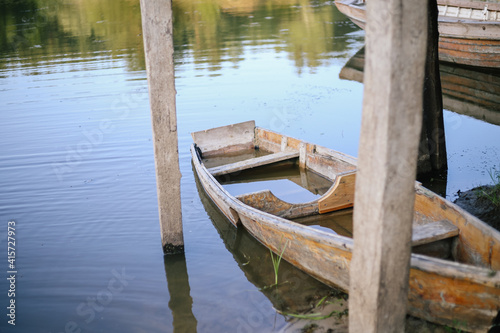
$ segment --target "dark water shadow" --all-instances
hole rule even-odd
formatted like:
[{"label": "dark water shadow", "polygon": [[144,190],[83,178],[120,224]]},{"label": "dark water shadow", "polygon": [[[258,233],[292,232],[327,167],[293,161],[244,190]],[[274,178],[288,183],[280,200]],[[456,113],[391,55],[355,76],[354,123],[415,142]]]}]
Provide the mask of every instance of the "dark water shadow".
[{"label": "dark water shadow", "polygon": [[197,332],[197,320],[192,311],[192,307],[193,301],[190,295],[190,289],[185,254],[181,254],[177,254],[164,256],[164,263],[166,276],[170,298],[168,305],[171,310],[173,318],[173,332],[179,333],[188,332]]}]

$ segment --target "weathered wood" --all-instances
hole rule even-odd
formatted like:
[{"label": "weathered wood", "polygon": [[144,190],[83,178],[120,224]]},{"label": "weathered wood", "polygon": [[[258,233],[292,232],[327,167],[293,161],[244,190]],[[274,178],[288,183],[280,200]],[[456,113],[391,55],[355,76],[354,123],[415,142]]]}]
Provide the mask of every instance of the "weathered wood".
[{"label": "weathered wood", "polygon": [[140,0],[141,9],[143,34],[151,111],[156,173],[158,202],[162,244],[164,253],[178,253],[184,251],[180,189],[180,182],[181,174],[179,168],[177,126],[176,120],[175,87],[173,57],[172,12],[171,0]]},{"label": "weathered wood", "polygon": [[[411,268],[409,282],[410,287],[409,300],[412,315],[447,326],[455,327],[460,330],[470,332],[487,332],[493,320],[499,312],[500,294],[500,273],[491,270],[438,259],[432,259],[428,257],[419,255],[412,255]],[[437,262],[442,262],[439,267],[434,264]],[[481,292],[477,292],[480,285]]]},{"label": "weathered wood", "polygon": [[[448,9],[446,16],[440,14],[445,13],[445,8],[457,7],[459,1],[453,0],[438,0],[437,2],[440,8],[439,23],[439,57],[441,61],[456,63],[467,65],[475,66],[496,68],[500,67],[500,23],[499,4],[488,2],[488,11],[487,20],[479,19],[466,19],[455,16],[460,14],[458,9],[455,10],[454,15],[450,17],[453,9]],[[366,18],[365,3],[360,3],[356,0],[337,0],[335,3],[338,9],[352,20],[356,24],[364,30],[366,23]],[[463,1],[458,5],[464,7],[465,12],[471,8],[484,10],[486,3],[482,2],[477,2]],[[424,7],[424,2],[420,4]]]},{"label": "weathered wood", "polygon": [[[456,205],[452,205],[445,199],[428,190],[421,186],[417,186],[416,191],[415,206],[416,218],[425,223],[431,220],[435,221],[446,220],[451,222],[460,229],[459,240],[455,246],[454,255],[457,261],[468,263],[471,265],[488,268],[494,270],[500,270],[500,232],[473,216],[467,213],[461,208]],[[436,209],[436,207],[446,207],[441,209]]]},{"label": "weathered wood", "polygon": [[[487,19],[488,20],[495,20],[500,21],[500,16],[496,16],[494,12],[500,12],[500,4],[492,1],[487,2],[485,1],[452,0],[439,0],[439,5],[440,15],[446,16],[445,15],[454,17],[465,18],[471,18],[481,20]],[[488,9],[489,15],[485,17],[484,11],[485,7]],[[471,16],[470,11],[471,8],[474,9],[474,13]]]},{"label": "weathered wood", "polygon": [[416,246],[456,236],[459,234],[459,229],[454,225],[448,221],[443,220],[421,225],[417,225],[413,227],[412,236],[412,246]]},{"label": "weathered wood", "polygon": [[[486,40],[450,37],[442,35],[439,40],[439,54],[440,60],[447,62],[473,66],[496,68],[500,68],[500,40]],[[445,22],[440,19],[440,27],[449,27],[450,29],[454,27],[456,23],[454,22]],[[470,26],[465,25],[460,27],[462,29],[468,29]],[[500,23],[499,28],[496,32],[500,35]],[[493,31],[497,29],[489,29]],[[476,28],[481,29],[481,27]]]},{"label": "weathered wood", "polygon": [[404,0],[371,0],[367,2],[366,49],[363,109],[356,187],[354,214],[354,246],[350,277],[349,328],[351,332],[403,332],[406,313],[410,256],[410,247],[413,213],[414,193],[419,136],[421,131],[422,117],[423,86],[427,31],[427,2]]},{"label": "weathered wood", "polygon": [[289,152],[280,152],[272,154],[262,156],[246,160],[224,165],[216,167],[210,168],[209,171],[213,176],[219,176],[232,173],[265,165],[295,158],[299,157],[299,153],[295,151]]},{"label": "weathered wood", "polygon": [[241,123],[219,127],[192,133],[193,142],[196,142],[204,157],[222,154],[239,150],[243,148],[254,148],[254,141],[255,121],[248,121]]},{"label": "weathered wood", "polygon": [[319,209],[320,213],[324,213],[347,208],[354,206],[354,194],[356,174],[355,172],[349,172],[342,174],[338,175],[333,185],[327,193],[318,201],[319,205]]},{"label": "weathered wood", "polygon": [[289,219],[312,215],[318,213],[318,205],[316,200],[308,203],[298,204],[289,203],[282,200],[277,197],[269,190],[265,190],[257,192],[241,195],[236,197],[238,200],[247,205],[262,211],[281,217]]},{"label": "weathered wood", "polygon": [[[494,229],[417,183],[415,189],[414,224],[421,225],[446,220],[460,229],[459,235],[452,240],[454,251],[451,251],[450,239],[414,247],[415,250],[444,242],[443,253],[437,253],[438,258],[452,256],[458,263],[412,253],[411,260],[408,310],[409,314],[463,330],[485,332],[500,308],[500,274],[494,270],[500,270],[500,232]],[[278,253],[287,245],[283,258],[305,272],[328,285],[349,291],[349,278],[352,254],[352,232],[346,227],[340,235],[307,225],[330,214],[350,214],[350,210],[316,216],[314,208],[307,212],[311,214],[294,222],[272,214],[288,214],[287,209],[310,207],[313,202],[298,204],[287,204],[274,199],[268,190],[236,198],[230,195],[208,171],[205,165],[209,161],[202,159],[194,144],[191,151],[195,171],[200,183],[213,201],[232,223],[244,227],[264,245]],[[338,158],[338,166],[346,164],[343,172],[356,169],[356,159],[322,147],[307,143],[308,160],[329,163]],[[256,143],[264,138],[268,145],[277,151],[281,150],[282,136],[273,132],[257,128]],[[300,140],[287,138],[287,148],[299,147]],[[328,223],[324,221],[321,225],[327,227]],[[276,207],[271,207],[272,202],[276,202]]]}]

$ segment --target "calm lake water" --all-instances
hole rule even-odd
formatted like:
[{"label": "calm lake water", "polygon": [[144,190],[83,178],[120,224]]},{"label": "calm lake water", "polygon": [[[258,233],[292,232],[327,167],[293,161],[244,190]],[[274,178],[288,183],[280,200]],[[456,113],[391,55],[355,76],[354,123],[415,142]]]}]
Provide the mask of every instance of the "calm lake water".
[{"label": "calm lake water", "polygon": [[[321,0],[196,0],[174,0],[174,25],[177,104],[185,249],[185,256],[163,257],[159,230],[151,127],[138,0],[0,0],[0,243],[1,251],[0,308],[0,332],[256,332],[293,331],[288,318],[275,310],[297,313],[333,291],[283,263],[279,270],[282,278],[295,283],[277,292],[263,288],[275,280],[269,253],[242,231],[230,227],[199,191],[191,167],[189,148],[192,131],[254,119],[258,125],[357,156],[363,84],[338,77],[343,67],[364,45],[364,33],[336,10],[333,2]],[[478,73],[493,96],[486,107],[475,99],[469,113],[493,123],[446,110],[445,115],[449,168],[444,192],[452,199],[457,191],[490,182],[488,171],[500,167],[500,129],[497,73]],[[15,267],[7,266],[7,233],[10,220],[15,223]],[[8,271],[16,269],[15,296],[9,296]],[[15,328],[8,323],[7,306],[15,299]]]}]

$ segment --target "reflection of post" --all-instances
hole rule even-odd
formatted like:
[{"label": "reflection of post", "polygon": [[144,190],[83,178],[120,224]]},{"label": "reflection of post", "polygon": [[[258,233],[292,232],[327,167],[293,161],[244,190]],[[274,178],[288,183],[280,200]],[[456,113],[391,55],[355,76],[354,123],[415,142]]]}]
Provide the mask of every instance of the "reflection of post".
[{"label": "reflection of post", "polygon": [[192,312],[192,299],[190,295],[190,287],[189,283],[185,257],[184,253],[166,256],[164,257],[165,269],[170,297],[169,306],[172,312],[173,320],[173,332],[196,332],[197,326],[197,321]]},{"label": "reflection of post", "polygon": [[438,10],[436,0],[429,0],[428,9],[429,10],[426,64],[426,73],[424,85],[423,122],[417,172],[420,178],[424,178],[433,174],[441,173],[447,170],[447,155],[446,151],[443,112],[443,104],[441,84],[439,68],[439,52],[438,41],[439,37],[438,28]]},{"label": "reflection of post", "polygon": [[171,0],[140,0],[141,7],[144,43],[151,110],[155,158],[159,214],[163,249],[165,254],[183,252],[183,242],[180,191],[180,174],[178,158],[178,143],[176,117],[173,52],[172,19],[172,7]]},{"label": "reflection of post", "polygon": [[354,224],[354,248],[351,266],[349,308],[349,328],[351,332],[403,332],[406,312],[414,198],[414,188],[419,140],[422,121],[422,91],[424,75],[427,29],[427,2],[407,0],[371,0],[367,2],[366,58],[363,112],[355,195]]}]

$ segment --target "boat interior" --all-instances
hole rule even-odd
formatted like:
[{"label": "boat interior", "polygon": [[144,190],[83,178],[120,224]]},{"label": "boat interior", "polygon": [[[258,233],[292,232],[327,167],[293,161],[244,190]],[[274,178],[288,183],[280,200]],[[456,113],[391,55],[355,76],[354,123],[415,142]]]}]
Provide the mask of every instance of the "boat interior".
[{"label": "boat interior", "polygon": [[[356,159],[338,152],[290,138],[271,131],[255,127],[253,122],[232,125],[230,132],[236,132],[237,140],[226,140],[234,136],[230,133],[218,133],[224,142],[208,148],[202,143],[209,137],[212,145],[216,136],[208,131],[193,133],[198,157],[208,171],[228,193],[243,203],[256,209],[317,229],[352,238],[353,234],[353,219],[354,189],[356,170]],[[413,228],[412,247],[413,253],[423,254],[434,257],[467,263],[470,258],[461,251],[460,229],[452,210],[444,209],[445,213],[435,210],[443,210],[445,200],[416,184],[417,190]],[[242,140],[241,135],[246,132],[250,132],[248,138]]]}]

